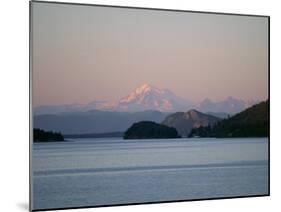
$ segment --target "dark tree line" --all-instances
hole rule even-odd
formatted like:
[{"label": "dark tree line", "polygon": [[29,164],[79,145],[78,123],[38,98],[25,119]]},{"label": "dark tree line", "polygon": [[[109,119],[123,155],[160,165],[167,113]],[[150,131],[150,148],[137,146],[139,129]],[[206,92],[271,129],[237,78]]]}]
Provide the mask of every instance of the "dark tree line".
[{"label": "dark tree line", "polygon": [[64,138],[62,134],[58,132],[49,131],[45,131],[40,129],[34,128],[33,131],[33,139],[35,142],[39,142],[56,141],[64,141]]}]

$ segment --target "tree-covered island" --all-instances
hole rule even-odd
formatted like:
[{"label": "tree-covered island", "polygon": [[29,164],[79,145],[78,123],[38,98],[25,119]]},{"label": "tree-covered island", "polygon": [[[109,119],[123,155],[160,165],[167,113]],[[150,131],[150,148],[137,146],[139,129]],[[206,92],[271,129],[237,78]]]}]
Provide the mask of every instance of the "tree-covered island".
[{"label": "tree-covered island", "polygon": [[164,125],[149,121],[140,121],[142,122],[135,123],[125,132],[123,138],[126,139],[155,139],[180,138],[175,128],[169,127]]}]

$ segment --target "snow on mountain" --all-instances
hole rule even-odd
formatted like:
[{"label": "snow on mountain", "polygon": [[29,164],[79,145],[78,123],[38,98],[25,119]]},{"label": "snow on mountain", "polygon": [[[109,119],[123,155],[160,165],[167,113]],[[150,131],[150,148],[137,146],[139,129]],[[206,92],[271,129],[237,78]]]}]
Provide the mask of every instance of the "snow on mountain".
[{"label": "snow on mountain", "polygon": [[75,104],[52,106],[47,105],[43,106],[35,107],[34,112],[35,115],[44,114],[55,114],[67,112],[83,112],[93,110],[114,111],[131,112],[135,112],[149,110],[155,110],[163,112],[183,112],[187,111],[191,109],[196,109],[202,112],[209,113],[217,113],[234,114],[239,112],[253,105],[258,103],[260,101],[245,101],[241,100],[231,97],[229,97],[224,100],[215,102],[207,98],[201,102],[197,104],[195,104],[190,101],[180,97],[175,94],[171,91],[167,89],[161,89],[145,83],[134,90],[126,96],[115,102],[111,101],[94,101],[87,104]]},{"label": "snow on mountain", "polygon": [[167,89],[160,89],[155,87],[148,84],[144,84],[137,88],[131,93],[125,97],[120,99],[118,104],[117,109],[123,111],[128,111],[151,110],[156,110],[164,112],[168,112],[188,109],[188,107],[192,107],[192,103],[184,99],[177,96],[172,92]]}]

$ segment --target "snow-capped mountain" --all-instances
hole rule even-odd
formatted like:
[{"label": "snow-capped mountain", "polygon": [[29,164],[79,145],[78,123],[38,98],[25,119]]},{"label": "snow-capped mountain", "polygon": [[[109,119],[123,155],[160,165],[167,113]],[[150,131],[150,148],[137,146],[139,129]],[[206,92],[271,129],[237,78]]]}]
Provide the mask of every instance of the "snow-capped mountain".
[{"label": "snow-capped mountain", "polygon": [[125,97],[120,99],[116,108],[118,110],[125,111],[129,111],[152,110],[156,110],[164,112],[171,112],[185,110],[193,106],[191,102],[175,95],[174,93],[167,89],[160,89],[155,87],[148,84],[143,84]]},{"label": "snow-capped mountain", "polygon": [[66,112],[83,112],[93,110],[115,111],[132,112],[142,111],[149,110],[155,110],[163,112],[168,112],[185,111],[192,108],[194,105],[189,101],[177,96],[171,91],[167,89],[160,89],[155,87],[148,84],[143,84],[137,88],[128,95],[122,98],[118,102],[108,101],[93,101],[87,104],[82,104],[56,105],[55,106],[49,105],[36,107],[34,110],[35,115],[42,114],[54,114]]},{"label": "snow-capped mountain", "polygon": [[134,112],[150,110],[155,110],[163,112],[185,112],[191,109],[195,109],[207,113],[223,113],[232,115],[241,111],[253,105],[258,103],[260,101],[245,101],[241,100],[231,97],[229,97],[224,100],[215,102],[209,99],[208,98],[197,104],[185,99],[178,96],[171,91],[167,89],[161,89],[145,83],[134,90],[126,96],[115,102],[111,101],[93,101],[87,104],[75,104],[52,106],[39,106],[34,109],[34,115],[45,114],[55,114],[67,112],[84,112],[94,110],[111,111]]}]

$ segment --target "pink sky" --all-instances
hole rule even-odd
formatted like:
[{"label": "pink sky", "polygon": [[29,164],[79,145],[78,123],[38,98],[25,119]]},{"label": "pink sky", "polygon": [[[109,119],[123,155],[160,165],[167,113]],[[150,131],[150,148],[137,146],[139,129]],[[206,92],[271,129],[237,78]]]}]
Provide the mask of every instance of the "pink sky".
[{"label": "pink sky", "polygon": [[33,3],[33,89],[33,101],[35,106],[80,103],[85,103],[95,100],[116,100],[126,95],[138,86],[146,82],[160,88],[168,88],[178,95],[193,101],[198,101],[207,97],[214,100],[220,100],[230,96],[246,100],[251,99],[268,99],[268,23],[266,17],[257,17],[176,12],[100,7],[91,7],[44,3]]}]

